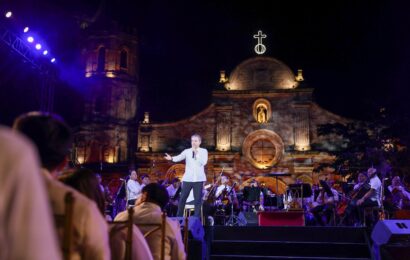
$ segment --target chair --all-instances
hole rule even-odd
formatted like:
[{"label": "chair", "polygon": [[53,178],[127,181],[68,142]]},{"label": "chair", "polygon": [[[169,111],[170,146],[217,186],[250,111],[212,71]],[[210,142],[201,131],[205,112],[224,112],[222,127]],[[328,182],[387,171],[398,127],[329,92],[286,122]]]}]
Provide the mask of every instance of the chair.
[{"label": "chair", "polygon": [[363,226],[367,227],[366,218],[370,215],[373,219],[376,216],[375,220],[377,221],[379,217],[379,212],[381,211],[381,207],[379,206],[375,206],[371,207],[365,207],[363,208],[364,212],[363,217]]},{"label": "chair", "polygon": [[165,242],[166,222],[166,214],[164,211],[161,216],[161,223],[133,223],[135,224],[139,227],[152,227],[154,228],[144,233],[144,237],[146,238],[151,235],[155,232],[160,230],[161,232],[161,260],[164,260],[165,256]]},{"label": "chair", "polygon": [[67,192],[64,197],[65,209],[63,215],[59,215],[55,214],[54,217],[56,227],[58,230],[62,230],[62,240],[60,240],[60,246],[62,250],[64,260],[69,260],[71,253],[71,247],[73,239],[73,222],[74,208],[74,204],[75,200],[72,192]]},{"label": "chair", "polygon": [[[184,210],[183,217],[186,218],[190,217],[195,210],[195,206],[190,204],[186,204]],[[201,222],[204,226],[204,218],[203,211],[203,207],[201,204]]]},{"label": "chair", "polygon": [[125,254],[124,260],[131,260],[132,258],[132,252],[133,232],[133,219],[134,209],[135,208],[131,207],[128,210],[128,219],[125,221],[117,221],[109,222],[109,225],[113,227],[110,230],[110,241],[116,232],[118,232],[124,228],[127,228],[127,233],[125,243],[126,241]]},{"label": "chair", "polygon": [[186,255],[188,255],[188,234],[189,226],[188,228],[189,221],[188,217],[185,217],[184,235],[184,243]]}]

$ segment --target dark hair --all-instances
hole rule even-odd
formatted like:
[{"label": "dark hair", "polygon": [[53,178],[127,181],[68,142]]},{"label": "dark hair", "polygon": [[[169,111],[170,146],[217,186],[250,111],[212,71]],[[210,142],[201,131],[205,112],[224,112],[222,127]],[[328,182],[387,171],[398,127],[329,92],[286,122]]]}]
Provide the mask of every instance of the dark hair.
[{"label": "dark hair", "polygon": [[101,213],[105,216],[105,196],[102,190],[100,189],[99,182],[95,173],[89,169],[81,168],[82,169],[77,169],[71,174],[61,179],[62,182],[78,191],[83,194],[91,200],[95,201]]},{"label": "dark hair", "polygon": [[180,180],[179,178],[174,178],[171,180],[171,184],[173,184],[181,181]]},{"label": "dark hair", "polygon": [[162,209],[166,206],[169,200],[169,196],[167,191],[165,187],[157,183],[151,183],[143,187],[142,192],[142,193],[146,193],[146,200],[147,202],[151,202],[156,204]]},{"label": "dark hair", "polygon": [[57,115],[39,112],[29,112],[31,113],[24,114],[20,116],[14,121],[13,128],[24,134],[36,145],[41,161],[43,167],[50,171],[54,170],[58,165],[62,163],[69,153],[72,143],[72,134],[70,129],[61,117]]},{"label": "dark hair", "polygon": [[195,133],[191,136],[191,138],[196,137],[200,140],[198,141],[202,141],[202,138],[199,134]]},{"label": "dark hair", "polygon": [[143,175],[139,178],[142,180],[148,177],[148,178],[150,177],[146,174]]}]

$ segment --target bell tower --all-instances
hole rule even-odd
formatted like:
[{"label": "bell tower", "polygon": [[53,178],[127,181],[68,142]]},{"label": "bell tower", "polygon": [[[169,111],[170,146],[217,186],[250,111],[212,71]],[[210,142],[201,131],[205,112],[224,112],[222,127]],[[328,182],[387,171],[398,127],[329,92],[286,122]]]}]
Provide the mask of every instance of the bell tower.
[{"label": "bell tower", "polygon": [[81,56],[84,70],[82,75],[85,79],[88,96],[85,105],[85,111],[82,124],[75,138],[74,156],[77,164],[90,163],[124,163],[130,160],[135,142],[135,138],[138,89],[138,54],[137,50],[138,44],[135,30],[120,29],[117,24],[113,23],[106,29],[90,31],[85,38]]}]

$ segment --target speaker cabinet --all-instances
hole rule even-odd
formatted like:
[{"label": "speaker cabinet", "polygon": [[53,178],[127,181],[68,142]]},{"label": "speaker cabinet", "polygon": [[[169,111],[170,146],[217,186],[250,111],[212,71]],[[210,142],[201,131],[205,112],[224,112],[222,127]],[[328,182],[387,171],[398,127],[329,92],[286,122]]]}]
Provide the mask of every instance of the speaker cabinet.
[{"label": "speaker cabinet", "polygon": [[379,221],[374,228],[371,236],[374,243],[380,246],[389,243],[410,242],[410,220],[385,220],[383,221]]}]

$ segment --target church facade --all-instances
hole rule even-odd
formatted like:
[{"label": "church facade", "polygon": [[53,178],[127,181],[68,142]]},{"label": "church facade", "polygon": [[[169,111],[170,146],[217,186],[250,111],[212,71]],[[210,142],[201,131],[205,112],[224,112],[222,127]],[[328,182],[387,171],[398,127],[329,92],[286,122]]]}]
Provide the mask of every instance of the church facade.
[{"label": "church facade", "polygon": [[283,191],[287,185],[298,180],[311,183],[316,182],[318,178],[327,178],[326,173],[313,173],[315,166],[324,162],[331,162],[334,158],[327,152],[332,150],[335,143],[340,141],[336,138],[325,138],[317,134],[318,125],[328,123],[348,123],[347,119],[327,111],[314,102],[312,97],[313,89],[305,87],[301,70],[295,75],[289,67],[275,58],[263,56],[257,56],[240,63],[227,78],[222,70],[220,82],[222,88],[212,91],[212,102],[206,109],[188,118],[179,121],[166,123],[152,123],[147,112],[138,129],[138,150],[135,154],[139,171],[154,175],[159,178],[166,173],[167,177],[183,174],[183,165],[167,163],[163,159],[164,152],[175,155],[190,146],[190,137],[194,132],[202,135],[202,146],[208,149],[209,159],[206,168],[208,181],[213,181],[222,171],[240,184],[244,184],[248,179],[255,178],[276,189],[276,178],[266,177],[269,172],[286,173],[291,176],[278,178],[278,190]]}]

